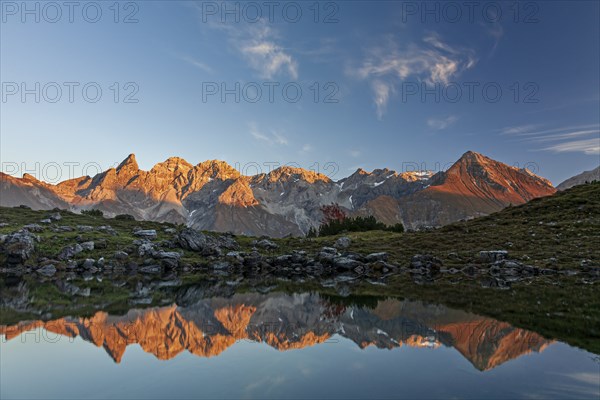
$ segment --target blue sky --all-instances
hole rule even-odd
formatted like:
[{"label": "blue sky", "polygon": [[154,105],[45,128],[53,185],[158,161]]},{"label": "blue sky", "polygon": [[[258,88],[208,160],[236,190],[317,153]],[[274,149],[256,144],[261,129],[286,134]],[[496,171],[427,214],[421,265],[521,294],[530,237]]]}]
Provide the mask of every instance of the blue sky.
[{"label": "blue sky", "polygon": [[[339,180],[361,166],[367,170],[386,167],[400,171],[419,166],[429,169],[443,168],[471,149],[512,165],[526,166],[557,184],[569,176],[598,166],[600,155],[599,1],[525,2],[475,2],[472,11],[461,2],[429,2],[355,1],[318,3],[318,16],[313,2],[278,3],[270,19],[269,8],[259,1],[231,14],[219,14],[236,3],[143,1],[120,3],[117,16],[112,2],[98,2],[102,13],[93,24],[97,9],[78,2],[70,22],[69,10],[59,4],[61,15],[45,3],[39,3],[39,23],[22,9],[22,2],[2,2],[0,61],[2,88],[0,153],[3,171],[17,175],[28,171],[49,182],[110,167],[133,152],[144,169],[171,156],[180,156],[194,164],[209,159],[222,159],[250,174],[267,170],[277,163],[316,169]],[[232,89],[239,83],[240,102],[230,93],[221,101],[221,87]],[[97,86],[102,90],[102,98],[93,103]],[[256,100],[256,86],[262,89],[262,98]],[[293,103],[299,87],[303,97]],[[298,8],[303,14],[294,22]]]}]

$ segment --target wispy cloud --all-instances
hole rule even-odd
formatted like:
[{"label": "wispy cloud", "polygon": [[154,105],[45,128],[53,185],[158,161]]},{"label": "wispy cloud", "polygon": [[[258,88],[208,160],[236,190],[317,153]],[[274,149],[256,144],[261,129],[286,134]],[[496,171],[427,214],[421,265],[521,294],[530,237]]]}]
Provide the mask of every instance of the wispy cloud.
[{"label": "wispy cloud", "polygon": [[371,87],[373,92],[377,115],[380,120],[382,119],[387,110],[387,105],[389,101],[391,95],[395,93],[395,86],[380,80],[376,80],[371,83]]},{"label": "wispy cloud", "polygon": [[305,144],[300,148],[299,153],[300,154],[305,154],[310,152],[313,150],[313,146],[309,144]]},{"label": "wispy cloud", "polygon": [[598,129],[600,125],[596,124],[581,125],[568,127],[561,127],[557,128],[543,129],[544,125],[540,124],[527,124],[529,125],[524,125],[508,127],[501,129],[500,133],[504,135],[529,136],[537,136],[568,131],[580,130],[585,129]]},{"label": "wispy cloud", "polygon": [[204,72],[211,73],[213,72],[213,69],[203,62],[188,56],[179,57],[182,58],[180,59],[190,64],[199,69],[203,70]]},{"label": "wispy cloud", "polygon": [[442,130],[447,128],[451,125],[455,123],[458,119],[456,116],[450,116],[441,119],[431,118],[427,120],[427,124],[430,128],[438,130]]},{"label": "wispy cloud", "polygon": [[413,78],[431,85],[438,83],[447,83],[464,71],[473,67],[477,61],[473,50],[462,47],[452,46],[444,42],[440,36],[435,33],[430,33],[418,44],[412,43],[404,47],[399,46],[394,37],[389,37],[385,40],[383,45],[370,48],[367,55],[358,67],[352,67],[346,68],[349,74],[363,80],[369,80],[372,88],[377,115],[381,119],[385,113],[390,97],[395,94],[397,85],[409,78]]},{"label": "wispy cloud", "polygon": [[550,146],[540,150],[552,151],[557,153],[566,152],[574,152],[583,153],[587,155],[600,155],[600,137],[591,139],[569,141]]},{"label": "wispy cloud", "polygon": [[262,79],[273,79],[278,76],[285,76],[295,80],[298,79],[299,73],[298,74],[299,67],[298,62],[281,43],[281,39],[278,31],[270,26],[264,18],[255,23],[240,23],[233,26],[225,24],[212,23],[214,24],[207,24],[214,29],[218,29],[227,35],[229,41],[234,50],[240,54],[248,63],[248,65],[258,73]]},{"label": "wispy cloud", "polygon": [[531,124],[527,124],[525,125],[513,126],[504,128],[500,130],[500,133],[504,135],[516,135],[525,133],[540,129],[540,125]]},{"label": "wispy cloud", "polygon": [[361,151],[357,150],[350,150],[349,152],[350,156],[354,158],[358,158],[361,154]]},{"label": "wispy cloud", "polygon": [[529,138],[529,140],[539,142],[544,142],[560,140],[567,139],[572,139],[576,137],[587,136],[600,133],[600,130],[593,130],[570,131],[566,133],[562,133],[544,136],[538,136]]},{"label": "wispy cloud", "polygon": [[499,20],[498,16],[495,15],[493,18],[495,22],[486,23],[482,22],[481,24],[483,27],[487,35],[488,35],[492,38],[494,42],[488,56],[491,58],[495,53],[499,45],[501,40],[504,35],[504,29]]},{"label": "wispy cloud", "polygon": [[584,125],[544,129],[539,125],[526,125],[506,128],[500,131],[501,134],[514,136],[517,140],[534,144],[538,146],[537,150],[550,151],[557,153],[570,152],[582,153],[588,155],[595,155],[600,154],[600,124]]},{"label": "wispy cloud", "polygon": [[288,145],[289,143],[286,137],[279,133],[275,131],[271,131],[266,133],[258,128],[257,123],[252,122],[248,124],[249,126],[249,130],[250,134],[256,141],[263,142],[269,145]]}]

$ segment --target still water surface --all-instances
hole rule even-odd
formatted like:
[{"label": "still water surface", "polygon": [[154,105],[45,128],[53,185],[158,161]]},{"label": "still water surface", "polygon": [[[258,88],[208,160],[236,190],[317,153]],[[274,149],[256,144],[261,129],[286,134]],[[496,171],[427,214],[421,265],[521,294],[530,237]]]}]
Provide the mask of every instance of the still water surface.
[{"label": "still water surface", "polygon": [[11,326],[0,326],[1,398],[370,398],[548,398],[598,398],[600,394],[600,365],[598,356],[499,321],[440,306],[407,301],[382,300],[369,304],[347,306],[312,293],[294,294],[237,294],[229,298],[203,299],[183,307],[173,305],[157,308],[133,309],[124,315],[110,315],[101,311],[90,317],[69,317],[47,321],[25,321]]}]

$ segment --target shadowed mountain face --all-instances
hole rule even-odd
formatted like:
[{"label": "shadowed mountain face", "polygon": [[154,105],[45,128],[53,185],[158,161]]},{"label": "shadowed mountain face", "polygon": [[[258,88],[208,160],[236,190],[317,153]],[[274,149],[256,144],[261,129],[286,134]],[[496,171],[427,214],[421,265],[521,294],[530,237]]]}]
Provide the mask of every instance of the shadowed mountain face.
[{"label": "shadowed mountain face", "polygon": [[565,190],[577,185],[579,185],[596,181],[600,181],[600,165],[594,169],[590,171],[585,171],[581,173],[566,180],[557,186],[557,190]]},{"label": "shadowed mountain face", "polygon": [[69,317],[45,322],[41,321],[23,322],[13,326],[0,326],[0,332],[9,340],[25,332],[38,328],[69,337],[79,337],[104,349],[117,363],[121,361],[128,345],[137,343],[145,351],[163,360],[171,359],[186,350],[200,357],[217,356],[241,339],[262,342],[281,351],[316,345],[341,337],[353,341],[362,349],[372,345],[385,350],[403,346],[436,348],[441,346],[454,347],[479,370],[489,370],[505,362],[533,351],[539,352],[552,343],[535,333],[513,327],[506,323],[439,306],[425,305],[419,302],[388,300],[379,301],[375,307],[345,306],[333,303],[316,294],[270,295],[247,294],[224,298],[204,299],[185,307],[173,306],[130,311],[124,316],[112,316],[100,311],[90,318]]},{"label": "shadowed mountain face", "polygon": [[321,174],[297,168],[282,167],[265,174],[243,176],[226,162],[211,160],[194,166],[180,158],[174,157],[156,165],[149,171],[140,170],[134,155],[130,155],[116,168],[112,168],[93,177],[82,177],[51,185],[41,182],[30,176],[19,179],[0,173],[1,206],[27,205],[35,209],[68,208],[75,210],[99,208],[109,216],[126,213],[138,218],[163,222],[183,223],[198,229],[233,232],[237,234],[281,236],[306,234],[311,227],[318,227],[323,219],[321,206],[337,203],[350,215],[373,215],[379,220],[390,225],[401,223],[410,228],[441,225],[498,211],[510,204],[521,204],[534,198],[552,194],[556,191],[549,182],[522,169],[517,169],[472,152],[467,152],[448,170],[437,173],[417,172],[396,173],[387,169],[377,169],[369,173],[360,169],[350,176],[336,182]]}]

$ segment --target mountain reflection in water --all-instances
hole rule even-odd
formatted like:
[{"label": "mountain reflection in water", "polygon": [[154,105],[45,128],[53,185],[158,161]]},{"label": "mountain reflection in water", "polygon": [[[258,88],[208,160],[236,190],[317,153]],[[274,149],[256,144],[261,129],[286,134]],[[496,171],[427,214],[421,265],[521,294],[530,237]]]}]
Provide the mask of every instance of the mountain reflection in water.
[{"label": "mountain reflection in water", "polygon": [[427,305],[420,302],[390,300],[380,300],[372,306],[351,306],[341,305],[317,294],[274,294],[265,295],[257,294],[237,294],[229,298],[216,298],[204,299],[184,307],[175,305],[165,307],[130,310],[127,314],[119,316],[98,312],[90,318],[69,317],[48,321],[26,321],[10,326],[0,326],[0,333],[8,340],[38,328],[67,337],[79,337],[104,349],[115,362],[120,363],[128,345],[137,343],[145,351],[162,360],[169,360],[186,350],[200,357],[217,356],[240,340],[263,342],[280,351],[299,349],[335,340],[340,337],[349,339],[363,349],[371,345],[381,349],[392,349],[403,346],[437,348],[441,346],[453,347],[477,369],[484,371],[531,352],[540,352],[553,342],[533,332],[513,327],[507,323],[436,305]]}]

